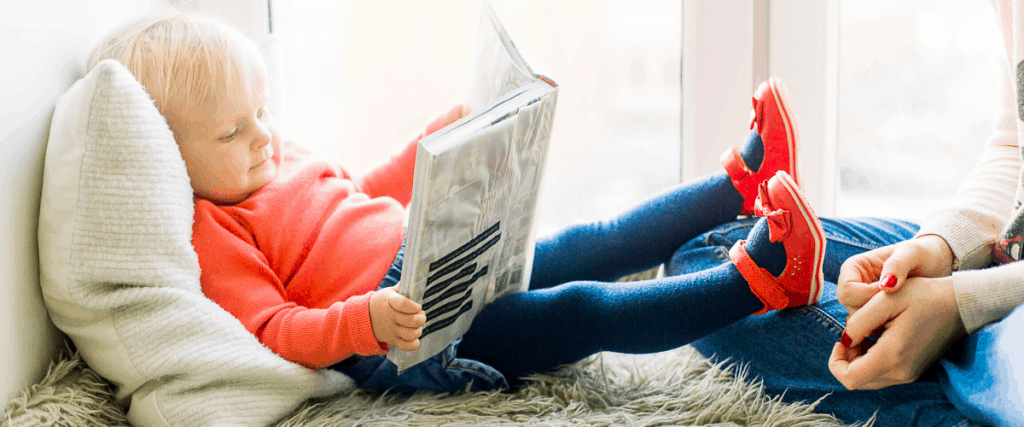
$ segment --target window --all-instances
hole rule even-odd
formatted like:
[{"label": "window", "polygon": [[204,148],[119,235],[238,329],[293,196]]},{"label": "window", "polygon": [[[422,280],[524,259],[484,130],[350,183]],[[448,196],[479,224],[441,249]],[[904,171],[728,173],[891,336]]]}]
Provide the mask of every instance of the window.
[{"label": "window", "polygon": [[[530,2],[495,0],[493,4],[517,43],[561,85],[542,197],[538,236],[570,223],[606,217],[679,181],[680,65],[682,6],[678,0],[631,0]],[[368,171],[417,135],[429,120],[462,100],[468,78],[473,37],[477,22],[478,2],[469,0],[381,2],[297,0],[289,2],[274,2],[274,32],[284,38],[285,117],[279,118],[284,134],[342,162],[354,175]]]},{"label": "window", "polygon": [[917,220],[947,202],[971,169],[987,138],[995,111],[997,82],[995,62],[1002,54],[998,25],[989,2],[982,0],[918,0],[902,2],[874,1],[841,1],[840,12],[837,171],[839,183],[836,212],[841,215],[889,216]]}]

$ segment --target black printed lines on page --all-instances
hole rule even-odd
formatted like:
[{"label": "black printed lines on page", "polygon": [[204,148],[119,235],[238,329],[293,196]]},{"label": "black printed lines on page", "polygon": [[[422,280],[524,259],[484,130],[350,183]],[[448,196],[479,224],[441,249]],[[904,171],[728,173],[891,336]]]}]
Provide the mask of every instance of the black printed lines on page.
[{"label": "black printed lines on page", "polygon": [[496,223],[456,249],[430,264],[428,272],[432,273],[427,280],[423,300],[423,308],[426,312],[428,323],[424,328],[421,337],[445,328],[455,322],[459,316],[471,310],[473,306],[472,296],[473,292],[472,285],[488,273],[488,265],[480,265],[478,258],[499,242],[501,235],[499,231],[500,221]]}]

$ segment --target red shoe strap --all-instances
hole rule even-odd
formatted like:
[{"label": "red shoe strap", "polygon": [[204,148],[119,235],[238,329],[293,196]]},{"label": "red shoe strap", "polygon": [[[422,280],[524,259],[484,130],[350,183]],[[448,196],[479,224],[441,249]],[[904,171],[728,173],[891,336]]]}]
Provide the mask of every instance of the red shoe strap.
[{"label": "red shoe strap", "polygon": [[745,240],[738,240],[729,251],[730,257],[740,274],[746,279],[751,290],[765,306],[753,315],[761,315],[773,310],[785,308],[788,302],[784,289],[776,277],[756,264],[750,257],[745,248]]},{"label": "red shoe strap", "polygon": [[721,157],[720,160],[725,170],[732,181],[735,187],[740,188],[741,184],[740,184],[745,178],[753,173],[745,163],[737,147],[733,146],[724,152]]},{"label": "red shoe strap", "polygon": [[720,160],[733,185],[739,192],[744,199],[744,203],[741,212],[744,215],[754,215],[754,202],[756,198],[755,189],[750,187],[749,177],[754,173],[748,167],[741,156],[738,148],[734,146],[726,150],[722,155]]}]

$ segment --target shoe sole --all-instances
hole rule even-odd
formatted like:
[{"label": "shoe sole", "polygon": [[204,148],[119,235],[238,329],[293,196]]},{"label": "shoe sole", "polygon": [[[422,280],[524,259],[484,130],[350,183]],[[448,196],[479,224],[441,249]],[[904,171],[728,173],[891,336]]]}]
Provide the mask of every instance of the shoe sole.
[{"label": "shoe sole", "polygon": [[776,77],[771,77],[769,80],[769,88],[772,92],[777,109],[781,112],[783,123],[786,129],[787,139],[790,155],[790,170],[794,172],[791,174],[794,181],[799,184],[802,178],[802,174],[797,157],[799,150],[799,136],[794,117],[791,112],[789,107],[792,103],[788,91],[782,85],[781,80]]},{"label": "shoe sole", "polygon": [[822,287],[824,282],[823,277],[823,253],[825,244],[823,228],[817,218],[809,204],[804,197],[792,177],[784,173],[777,173],[776,176],[781,177],[780,182],[789,194],[792,199],[797,202],[796,204],[806,223],[812,224],[811,233],[814,239],[815,248],[814,259],[814,275],[812,278],[807,305],[814,304],[820,301]]}]

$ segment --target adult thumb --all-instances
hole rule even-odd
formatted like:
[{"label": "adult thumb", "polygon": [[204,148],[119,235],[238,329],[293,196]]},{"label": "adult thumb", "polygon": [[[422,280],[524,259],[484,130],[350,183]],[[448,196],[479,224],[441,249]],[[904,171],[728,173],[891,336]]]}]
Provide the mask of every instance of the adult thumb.
[{"label": "adult thumb", "polygon": [[916,266],[916,259],[910,245],[899,244],[883,264],[879,277],[878,285],[880,290],[887,294],[893,294],[899,291],[909,274]]}]

